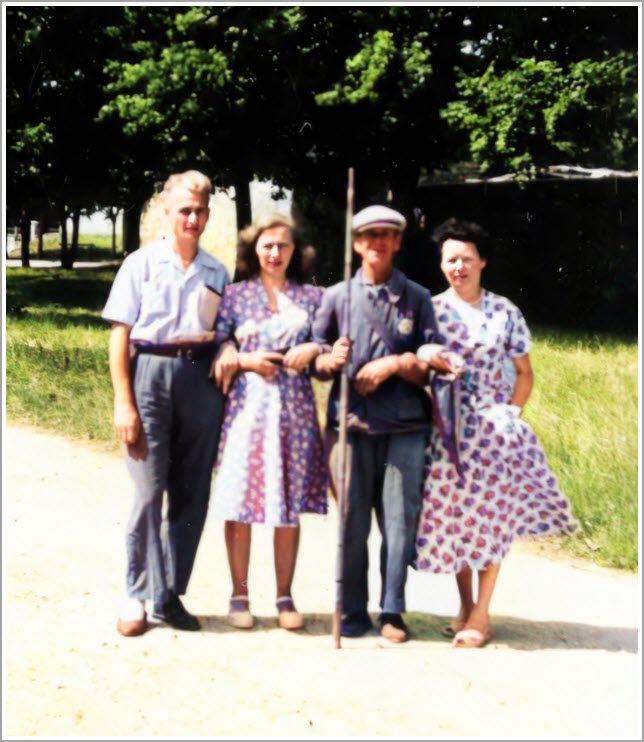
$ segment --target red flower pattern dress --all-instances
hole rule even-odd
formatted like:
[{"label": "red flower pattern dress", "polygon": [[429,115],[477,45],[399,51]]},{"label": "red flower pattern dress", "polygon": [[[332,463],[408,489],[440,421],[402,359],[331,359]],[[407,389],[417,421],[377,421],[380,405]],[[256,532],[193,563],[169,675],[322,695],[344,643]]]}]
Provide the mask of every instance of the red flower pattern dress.
[{"label": "red flower pattern dress", "polygon": [[537,536],[554,533],[570,533],[576,528],[569,502],[561,492],[555,475],[548,467],[544,453],[531,426],[517,415],[510,403],[514,382],[513,359],[526,355],[531,347],[530,333],[520,310],[508,299],[484,290],[481,309],[473,308],[449,289],[433,299],[439,331],[438,341],[464,359],[466,367],[459,380],[457,446],[460,474],[436,425],[433,430],[426,456],[426,471],[414,566],[418,569],[438,573],[457,572],[468,566],[473,570],[481,570],[502,560],[515,536]]}]

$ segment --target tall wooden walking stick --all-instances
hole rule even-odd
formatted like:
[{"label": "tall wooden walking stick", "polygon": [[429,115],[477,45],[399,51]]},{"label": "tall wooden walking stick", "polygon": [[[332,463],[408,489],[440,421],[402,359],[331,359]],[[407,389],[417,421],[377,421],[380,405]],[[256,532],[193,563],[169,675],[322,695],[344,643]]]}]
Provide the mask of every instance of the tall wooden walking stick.
[{"label": "tall wooden walking stick", "polygon": [[[343,587],[342,580],[344,552],[344,537],[346,490],[347,468],[347,423],[349,390],[348,361],[342,369],[339,405],[339,429],[336,477],[338,521],[338,531],[336,565],[336,599],[333,620],[333,634],[336,648],[341,648],[341,640],[340,631],[341,627]],[[348,169],[347,206],[345,234],[344,273],[344,280],[346,284],[346,306],[345,321],[343,331],[345,336],[350,338],[351,328],[351,273],[352,251],[352,228],[354,185],[354,172],[352,167]]]}]

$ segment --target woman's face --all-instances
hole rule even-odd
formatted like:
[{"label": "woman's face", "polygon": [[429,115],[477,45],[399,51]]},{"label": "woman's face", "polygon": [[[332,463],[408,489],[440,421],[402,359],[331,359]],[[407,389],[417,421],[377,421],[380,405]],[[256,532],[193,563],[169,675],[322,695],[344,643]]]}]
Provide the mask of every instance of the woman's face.
[{"label": "woman's face", "polygon": [[291,231],[287,226],[276,226],[264,230],[258,238],[255,247],[260,267],[261,273],[276,278],[284,278],[295,248]]},{"label": "woman's face", "polygon": [[459,293],[474,294],[480,289],[481,273],[486,264],[485,260],[481,258],[475,244],[471,242],[464,242],[454,239],[446,239],[442,246],[441,257],[441,268],[451,287]]}]

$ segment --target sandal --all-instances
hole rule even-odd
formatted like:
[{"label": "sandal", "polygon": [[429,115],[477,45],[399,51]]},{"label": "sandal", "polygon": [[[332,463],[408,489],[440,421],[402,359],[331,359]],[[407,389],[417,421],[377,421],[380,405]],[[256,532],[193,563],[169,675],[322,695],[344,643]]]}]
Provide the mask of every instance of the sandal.
[{"label": "sandal", "polygon": [[249,610],[249,596],[233,596],[230,600],[228,619],[228,624],[234,628],[245,629],[249,629],[253,628],[254,620]]},{"label": "sandal", "polygon": [[455,634],[452,646],[456,648],[482,648],[491,640],[491,634],[489,631],[485,634],[478,630],[473,628],[465,628]]},{"label": "sandal", "polygon": [[288,596],[277,598],[276,604],[278,611],[278,623],[281,628],[288,630],[296,630],[301,629],[304,625],[304,620],[295,607],[292,597]]},{"label": "sandal", "polygon": [[464,629],[466,625],[464,621],[457,621],[456,619],[452,619],[449,624],[445,625],[440,631],[440,634],[444,637],[449,639],[453,639],[456,635],[456,634]]}]

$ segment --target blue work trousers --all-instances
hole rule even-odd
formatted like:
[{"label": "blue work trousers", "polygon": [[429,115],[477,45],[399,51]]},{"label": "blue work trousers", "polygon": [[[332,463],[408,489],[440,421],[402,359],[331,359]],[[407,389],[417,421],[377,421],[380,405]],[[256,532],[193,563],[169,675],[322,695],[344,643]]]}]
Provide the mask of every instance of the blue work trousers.
[{"label": "blue work trousers", "polygon": [[374,508],[382,538],[380,553],[381,590],[380,605],[383,612],[400,613],[405,611],[405,588],[408,566],[413,559],[420,506],[424,459],[427,435],[423,432],[372,435],[349,433],[349,478],[344,537],[343,576],[343,613],[367,610],[368,600],[368,542],[372,513]]},{"label": "blue work trousers", "polygon": [[[127,454],[127,468],[135,484],[134,504],[127,527],[127,590],[129,596],[143,600],[152,599],[158,608],[167,600],[170,590],[180,596],[185,593],[192,570],[207,512],[213,467],[217,449],[223,409],[223,398],[208,375],[211,359],[207,358],[196,362],[183,358],[170,358],[141,353],[133,362],[133,383],[136,402],[146,440],[147,455],[138,460]],[[167,519],[163,517],[163,493],[167,491]]]}]

